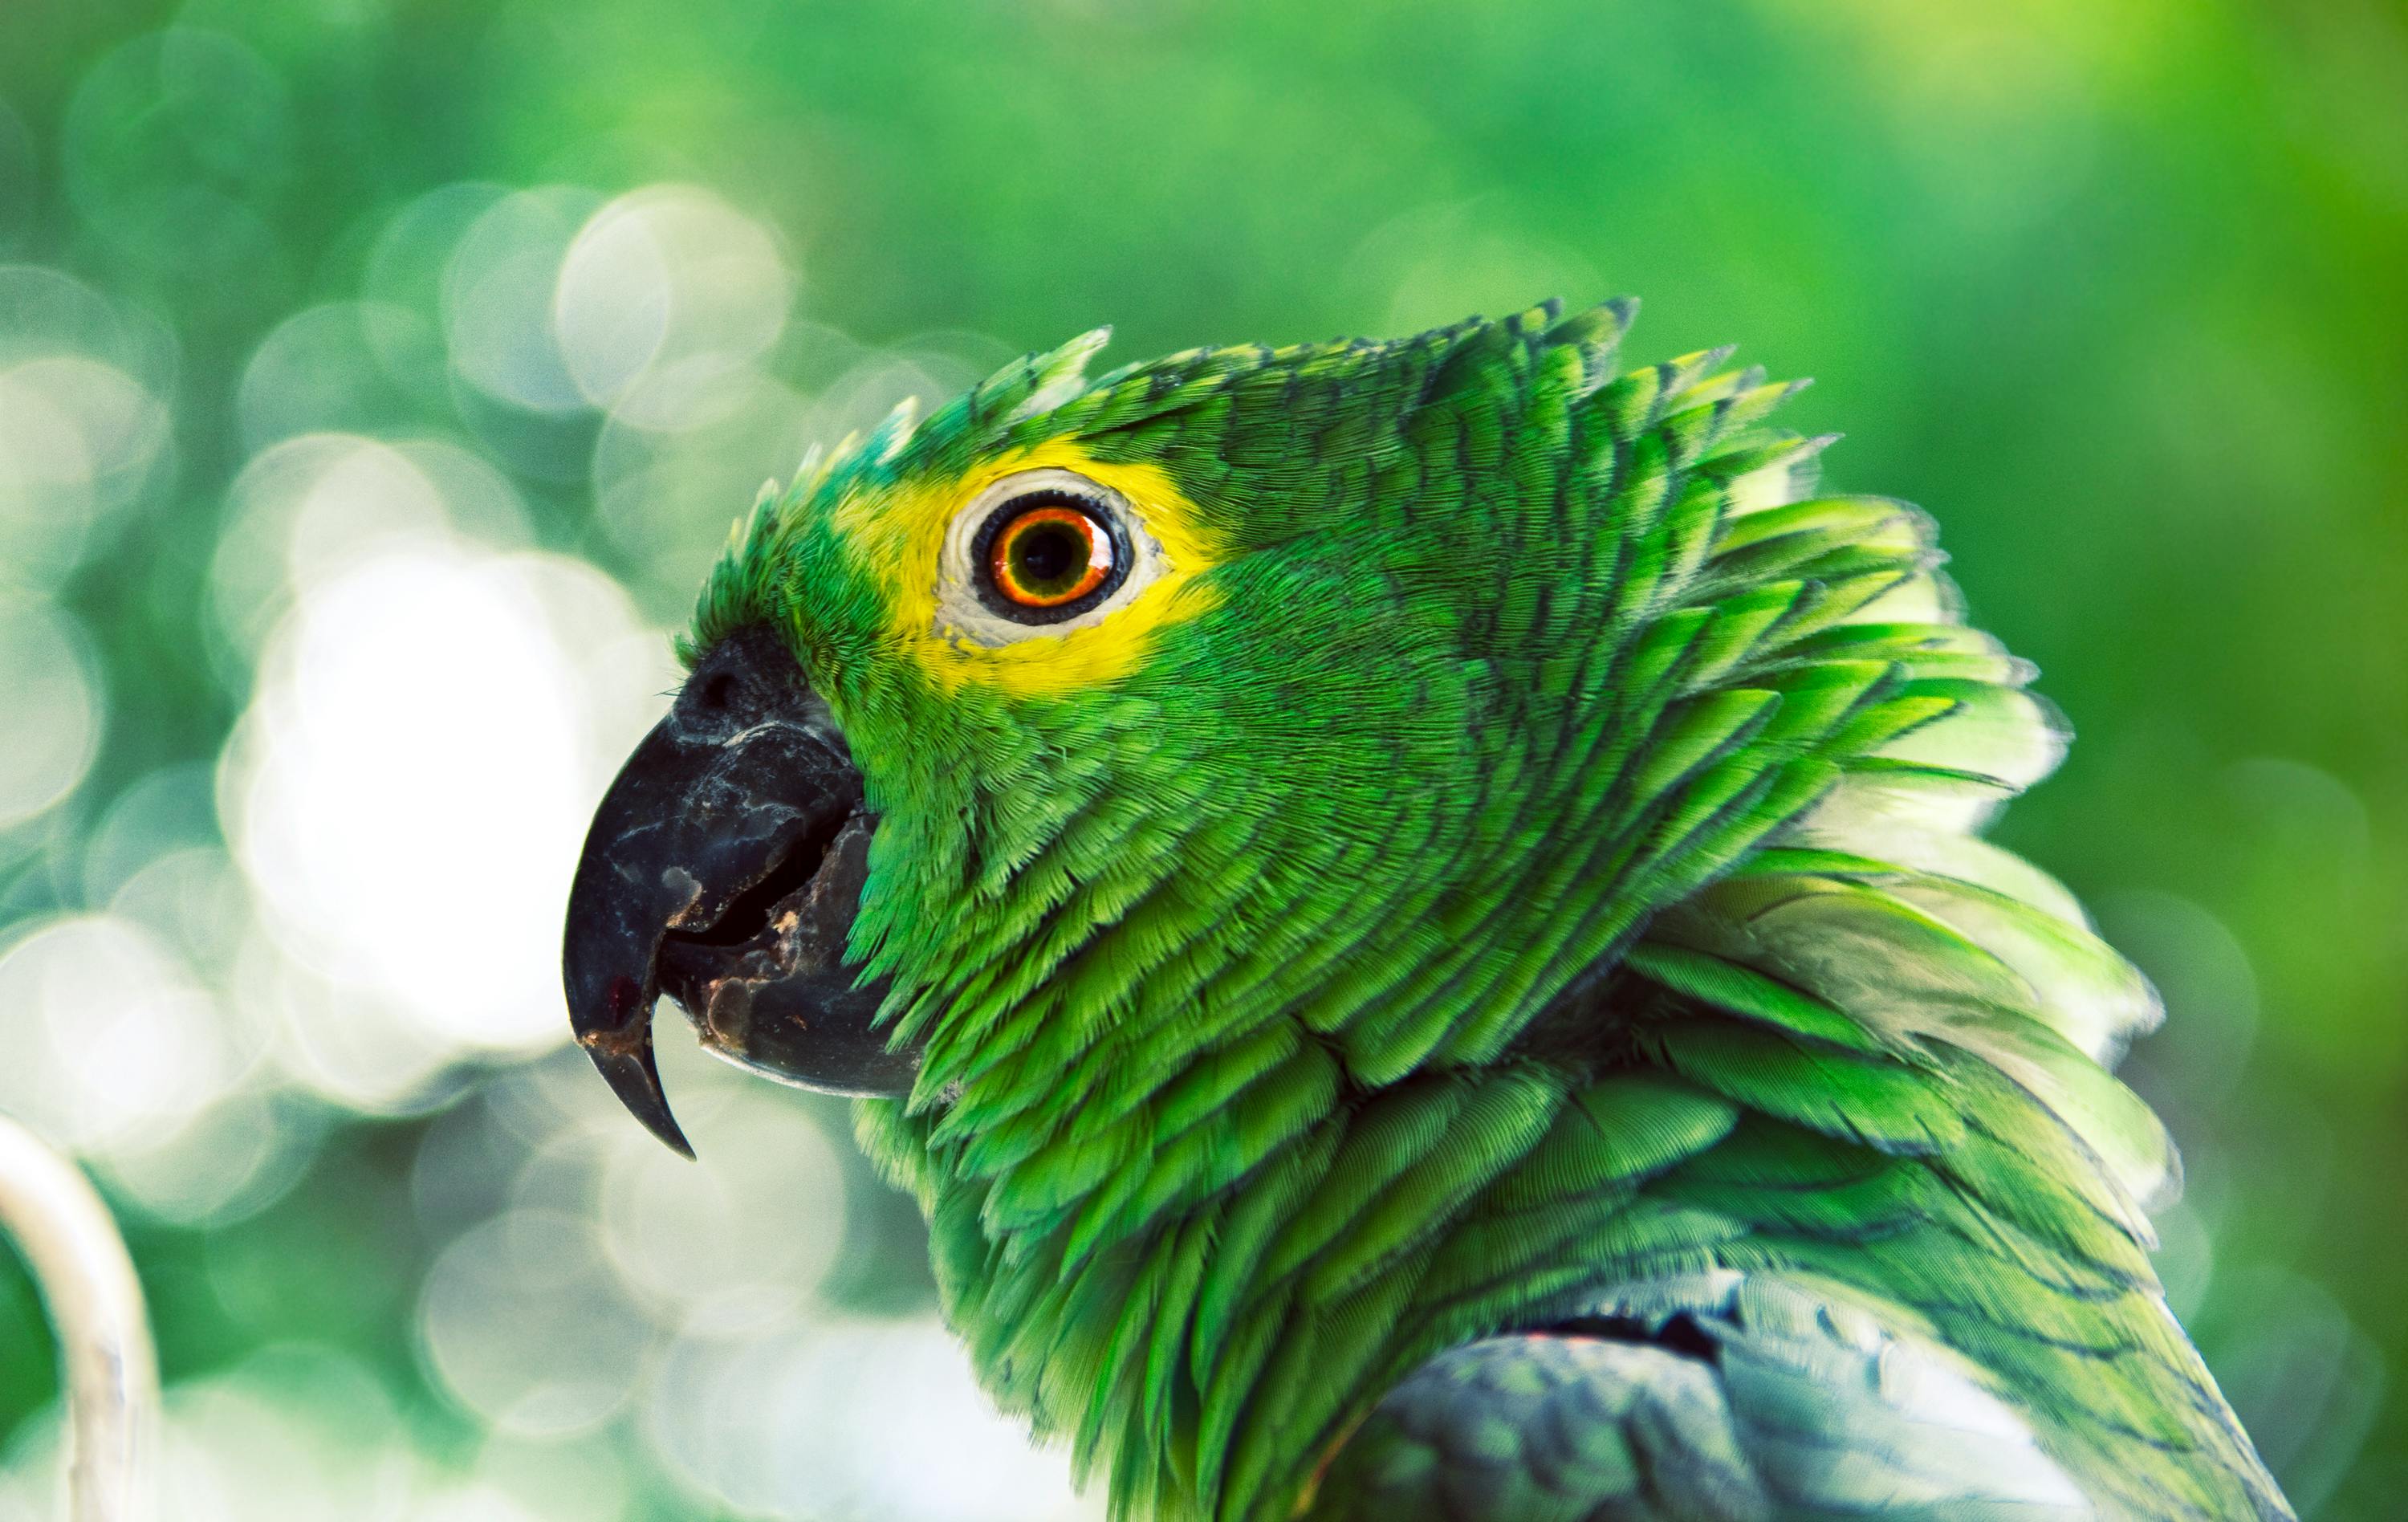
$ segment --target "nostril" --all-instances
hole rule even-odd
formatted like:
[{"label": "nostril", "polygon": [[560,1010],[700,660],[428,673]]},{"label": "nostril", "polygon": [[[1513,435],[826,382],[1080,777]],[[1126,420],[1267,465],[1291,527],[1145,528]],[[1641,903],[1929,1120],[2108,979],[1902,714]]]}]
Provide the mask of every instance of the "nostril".
[{"label": "nostril", "polygon": [[735,695],[736,680],[731,673],[724,671],[711,673],[704,682],[697,695],[698,701],[704,708],[713,711],[723,711],[728,707]]}]

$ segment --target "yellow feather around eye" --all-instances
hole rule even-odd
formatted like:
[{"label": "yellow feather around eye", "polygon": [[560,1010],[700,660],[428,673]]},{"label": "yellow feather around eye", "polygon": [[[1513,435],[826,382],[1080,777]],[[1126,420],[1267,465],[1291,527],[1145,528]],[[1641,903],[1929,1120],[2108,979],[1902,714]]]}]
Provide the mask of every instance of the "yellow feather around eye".
[{"label": "yellow feather around eye", "polygon": [[[1057,694],[1115,681],[1137,668],[1158,632],[1204,612],[1218,600],[1209,587],[1190,583],[1220,561],[1223,549],[1202,522],[1202,514],[1161,469],[1149,464],[1098,461],[1070,440],[1054,440],[986,461],[963,477],[850,496],[836,508],[834,524],[866,564],[879,568],[888,589],[890,637],[949,692],[969,683],[986,683],[1015,696]],[[1123,607],[1096,624],[988,646],[944,628],[939,606],[939,552],[954,514],[996,481],[1014,473],[1045,467],[1071,470],[1120,494],[1135,511],[1131,532],[1146,535],[1160,548],[1163,572]]]}]

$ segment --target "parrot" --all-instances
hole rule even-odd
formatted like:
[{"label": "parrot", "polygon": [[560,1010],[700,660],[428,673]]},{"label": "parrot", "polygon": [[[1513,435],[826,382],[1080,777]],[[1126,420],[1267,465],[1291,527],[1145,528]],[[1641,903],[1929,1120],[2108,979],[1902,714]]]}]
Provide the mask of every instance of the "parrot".
[{"label": "parrot", "polygon": [[2165,1298],[2149,1216],[2179,1185],[2168,1130],[2111,1070],[2162,1014],[2156,991],[2054,877],[1985,838],[2004,805],[2059,764],[2070,732],[2024,662],[1969,622],[1926,514],[1899,499],[1824,490],[1817,437],[1775,421],[1797,390],[1716,349],[1627,368],[1627,299],[1569,311],[1557,302],[1395,339],[1202,348],[1090,375],[1105,329],[1017,361],[924,416],[913,402],[764,489],[700,592],[673,704],[603,795],[570,884],[563,974],[574,1038],[638,1121],[690,1156],[661,1084],[651,1021],[666,996],[714,1055],[780,1082],[850,1096],[860,1146],[924,1212],[940,1311],[996,1404],[1068,1454],[1114,1517],[1230,1522],[2288,1518],[2289,1507]]}]

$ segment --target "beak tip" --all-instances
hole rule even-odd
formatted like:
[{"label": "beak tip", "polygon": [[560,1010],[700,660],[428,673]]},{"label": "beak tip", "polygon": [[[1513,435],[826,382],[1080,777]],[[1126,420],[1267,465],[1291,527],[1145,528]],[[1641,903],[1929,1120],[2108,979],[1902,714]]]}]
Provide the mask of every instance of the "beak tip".
[{"label": "beak tip", "polygon": [[617,1098],[631,1114],[670,1150],[692,1161],[696,1154],[669,1109],[648,1037],[633,1051],[609,1049],[597,1044],[586,1044],[587,1055]]},{"label": "beak tip", "polygon": [[673,1152],[689,1161],[696,1160],[696,1154],[681,1127],[664,1105],[655,1116],[639,1113],[638,1117],[652,1134]]}]

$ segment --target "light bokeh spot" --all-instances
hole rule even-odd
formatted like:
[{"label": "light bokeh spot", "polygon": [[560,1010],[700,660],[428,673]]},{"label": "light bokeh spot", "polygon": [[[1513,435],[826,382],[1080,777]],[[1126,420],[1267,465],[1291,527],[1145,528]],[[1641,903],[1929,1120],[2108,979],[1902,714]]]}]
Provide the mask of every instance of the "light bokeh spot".
[{"label": "light bokeh spot", "polygon": [[975,1386],[965,1352],[944,1328],[930,1321],[800,1323],[776,1335],[730,1338],[687,1335],[670,1348],[647,1414],[654,1443],[676,1469],[735,1509],[782,1517],[856,1516],[908,1522],[1067,1522],[1102,1516],[1100,1497],[1081,1500],[1068,1494],[1064,1456],[1032,1447],[1021,1423],[1002,1417]]},{"label": "light bokeh spot", "polygon": [[90,768],[99,741],[105,710],[96,669],[81,632],[68,614],[45,601],[0,584],[0,711],[8,716],[9,739],[0,749],[0,829],[49,809],[74,788]]},{"label": "light bokeh spot", "polygon": [[466,381],[495,400],[536,413],[557,413],[588,405],[554,337],[551,315],[561,266],[572,242],[600,200],[591,191],[558,186],[512,194],[492,204],[469,225],[444,267],[441,291],[443,331],[455,366]]},{"label": "light bokeh spot", "polygon": [[12,1060],[0,1067],[0,1107],[62,1144],[87,1153],[136,1152],[162,1143],[235,1085],[257,1053],[258,1042],[157,939],[128,920],[106,914],[60,917],[19,936],[0,955],[0,1009],[8,1012]]},{"label": "light bokeh spot", "polygon": [[420,1322],[425,1357],[446,1389],[492,1426],[511,1433],[556,1437],[587,1430],[610,1416],[636,1390],[656,1336],[652,1323],[626,1295],[598,1248],[589,1221],[562,1213],[518,1209],[463,1232],[437,1259],[422,1292]]},{"label": "light bokeh spot", "polygon": [[234,852],[258,890],[274,947],[297,967],[267,969],[265,984],[282,1010],[296,1076],[361,1104],[400,1103],[440,1062],[466,1055],[532,1051],[566,1038],[557,978],[559,924],[586,822],[615,764],[660,705],[668,672],[662,638],[638,623],[623,593],[584,563],[540,553],[497,554],[424,526],[359,542],[322,566],[303,553],[304,585],[265,647],[259,689],[228,750],[220,793]]},{"label": "light bokeh spot", "polygon": [[552,300],[560,351],[577,385],[590,401],[641,427],[677,428],[706,421],[741,400],[753,378],[750,370],[783,330],[795,283],[771,233],[712,194],[692,187],[660,184],[610,201],[580,230],[566,254]]}]

